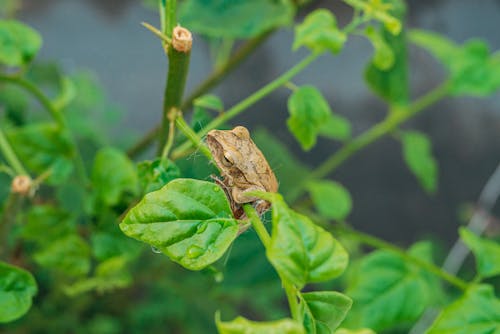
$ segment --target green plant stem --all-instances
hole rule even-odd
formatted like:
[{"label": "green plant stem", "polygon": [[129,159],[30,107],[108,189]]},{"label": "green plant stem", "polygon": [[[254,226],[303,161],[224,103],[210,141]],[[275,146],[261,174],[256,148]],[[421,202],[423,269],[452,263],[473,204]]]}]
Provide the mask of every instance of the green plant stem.
[{"label": "green plant stem", "polygon": [[407,107],[402,107],[392,112],[381,122],[375,125],[346,144],[311,173],[311,178],[323,178],[333,171],[346,160],[360,150],[387,134],[396,129],[398,126],[412,117],[420,111],[435,103],[447,95],[449,91],[448,83],[446,82],[415,101]]},{"label": "green plant stem", "polygon": [[[253,227],[266,250],[270,247],[271,237],[268,232],[263,223],[259,217],[255,209],[249,204],[244,204],[243,208]],[[297,290],[295,286],[290,282],[279,275],[282,283],[283,288],[285,291],[289,305],[291,314],[294,319],[299,319],[299,306],[297,296]]]},{"label": "green plant stem", "polygon": [[[172,32],[175,27],[177,23],[176,13],[177,1],[175,0],[161,0],[165,9],[165,14],[166,22],[162,28],[165,29],[163,33],[170,38],[172,38]],[[165,7],[165,3],[166,1],[166,5]]]},{"label": "green plant stem", "polygon": [[463,291],[467,289],[469,285],[468,283],[457,277],[448,273],[441,268],[430,263],[410,255],[404,250],[390,243],[375,237],[350,228],[346,226],[336,226],[335,230],[352,236],[357,240],[365,244],[373,247],[379,249],[390,251],[397,254],[407,261],[412,263],[437,276]]},{"label": "green plant stem", "polygon": [[161,158],[164,159],[168,158],[169,153],[173,145],[175,134],[175,119],[173,119],[169,121],[169,129],[167,139],[167,141],[162,151]]},{"label": "green plant stem", "polygon": [[178,128],[198,150],[199,150],[211,161],[212,157],[210,150],[205,146],[200,138],[191,128],[186,122],[182,116],[182,114],[178,113],[180,114],[176,117],[175,122]]},{"label": "green plant stem", "polygon": [[[180,109],[184,111],[188,110],[192,105],[193,101],[198,97],[207,92],[215,86],[254,51],[259,46],[269,37],[274,30],[271,30],[249,40],[239,48],[227,62],[222,66],[213,71],[188,97],[183,102]],[[139,154],[143,151],[156,139],[161,128],[161,126],[157,126],[146,133],[143,138],[127,151],[127,153],[131,158]]]},{"label": "green plant stem", "polygon": [[23,87],[27,91],[31,93],[40,103],[51,115],[52,117],[60,127],[64,127],[64,121],[63,117],[58,109],[54,107],[54,106],[47,96],[36,86],[31,82],[20,77],[9,76],[5,75],[0,75],[0,81],[4,81]]},{"label": "green plant stem", "polygon": [[[320,54],[312,53],[307,57],[277,78],[252,94],[213,120],[198,132],[198,136],[202,137],[209,131],[221,125],[227,121],[233,118],[249,107],[268,95],[278,88],[284,85],[292,78],[303,70],[315,60]],[[172,157],[175,159],[186,155],[191,146],[191,142],[185,142],[176,148],[172,153]]]},{"label": "green plant stem", "polygon": [[169,113],[173,110],[181,110],[181,103],[186,81],[189,65],[190,52],[179,52],[170,45],[168,48],[168,57],[169,61],[167,82],[164,94],[163,116],[161,130],[159,134],[159,138],[158,155],[161,155],[167,140],[169,129]]},{"label": "green plant stem", "polygon": [[21,162],[15,153],[7,139],[2,129],[0,127],[0,151],[9,165],[15,172],[18,175],[29,175]]}]

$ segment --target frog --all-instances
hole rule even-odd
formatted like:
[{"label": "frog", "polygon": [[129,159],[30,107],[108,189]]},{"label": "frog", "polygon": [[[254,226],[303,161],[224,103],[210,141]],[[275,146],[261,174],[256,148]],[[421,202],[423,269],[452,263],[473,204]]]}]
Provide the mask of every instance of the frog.
[{"label": "frog", "polygon": [[225,191],[231,205],[231,207],[236,218],[241,218],[245,216],[241,205],[247,203],[251,203],[260,216],[271,207],[270,203],[253,196],[247,195],[248,192],[253,191],[278,192],[278,182],[274,173],[264,155],[251,138],[248,129],[243,126],[237,126],[231,130],[212,130],[207,133],[206,138],[206,143],[212,155],[214,161],[221,173],[222,180],[216,179],[216,182],[220,184]]}]

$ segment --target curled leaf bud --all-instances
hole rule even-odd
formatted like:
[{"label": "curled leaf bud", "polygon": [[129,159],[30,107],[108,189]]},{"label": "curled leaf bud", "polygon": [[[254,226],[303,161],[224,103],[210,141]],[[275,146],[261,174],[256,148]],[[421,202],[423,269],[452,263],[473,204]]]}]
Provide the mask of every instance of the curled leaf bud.
[{"label": "curled leaf bud", "polygon": [[17,175],[13,180],[11,184],[11,190],[13,193],[25,196],[28,195],[31,189],[32,185],[32,180],[29,176],[25,175]]},{"label": "curled leaf bud", "polygon": [[191,51],[192,45],[192,35],[190,31],[178,25],[178,26],[174,28],[172,36],[172,45],[175,50],[186,53]]}]

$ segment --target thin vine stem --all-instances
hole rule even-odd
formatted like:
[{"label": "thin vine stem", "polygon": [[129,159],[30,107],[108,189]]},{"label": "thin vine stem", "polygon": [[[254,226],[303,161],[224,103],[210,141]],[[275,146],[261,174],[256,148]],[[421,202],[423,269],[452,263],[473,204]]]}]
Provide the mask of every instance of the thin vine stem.
[{"label": "thin vine stem", "polygon": [[65,124],[63,117],[58,109],[54,107],[54,106],[50,100],[39,88],[29,81],[22,78],[0,74],[0,81],[8,82],[19,86],[23,88],[34,96],[46,110],[50,113],[52,117],[60,127],[64,128]]},{"label": "thin vine stem", "polygon": [[18,175],[29,175],[21,162],[15,153],[7,139],[2,129],[0,127],[0,151],[6,160],[9,165],[14,171]]},{"label": "thin vine stem", "polygon": [[[282,86],[312,63],[320,55],[316,53],[311,53],[311,54],[298,63],[286,72],[274,80],[252,94],[213,120],[197,133],[199,137],[203,137],[209,131],[221,125],[239,114],[277,89]],[[188,140],[176,148],[172,153],[172,158],[176,159],[186,155],[189,151],[192,145]]]},{"label": "thin vine stem", "polygon": [[395,253],[404,259],[437,276],[459,289],[464,291],[468,288],[469,284],[465,281],[445,271],[441,268],[437,266],[410,255],[404,250],[390,243],[378,238],[350,228],[346,226],[335,226],[336,231],[350,235],[360,242],[378,249],[386,250]]},{"label": "thin vine stem", "polygon": [[446,82],[415,101],[407,107],[400,107],[396,110],[388,114],[387,118],[381,122],[376,124],[368,130],[364,132],[346,144],[311,173],[311,178],[322,178],[328,175],[354,154],[392,131],[419,112],[440,100],[448,94],[450,85]]},{"label": "thin vine stem", "polygon": [[191,128],[186,122],[181,113],[175,118],[175,123],[180,131],[187,137],[191,144],[199,150],[210,160],[213,158],[210,151],[203,143],[201,139]]},{"label": "thin vine stem", "polygon": [[[266,250],[270,247],[271,237],[257,213],[255,209],[249,204],[244,204],[243,207],[245,213],[249,219],[252,225],[263,245]],[[295,286],[290,282],[282,277],[278,274],[280,277],[282,284],[283,288],[285,291],[293,319],[299,319],[299,306],[297,296],[297,290]]]}]

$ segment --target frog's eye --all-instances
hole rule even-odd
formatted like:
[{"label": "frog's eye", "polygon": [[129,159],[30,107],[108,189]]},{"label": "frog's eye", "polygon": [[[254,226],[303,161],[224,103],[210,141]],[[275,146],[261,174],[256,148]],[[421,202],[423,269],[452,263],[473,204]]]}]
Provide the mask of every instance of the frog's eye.
[{"label": "frog's eye", "polygon": [[224,166],[229,167],[233,166],[234,163],[233,162],[232,158],[228,155],[223,155],[221,161]]}]

